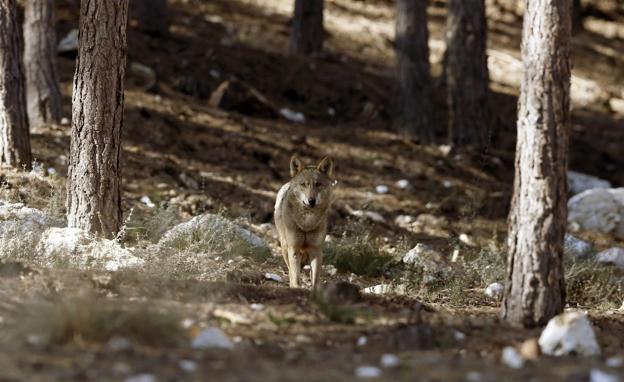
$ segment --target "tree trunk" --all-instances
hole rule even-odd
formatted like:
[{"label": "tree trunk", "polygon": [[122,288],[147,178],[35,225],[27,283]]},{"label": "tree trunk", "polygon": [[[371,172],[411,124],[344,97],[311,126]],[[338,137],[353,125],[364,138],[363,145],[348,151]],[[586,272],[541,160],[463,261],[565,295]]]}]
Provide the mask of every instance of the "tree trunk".
[{"label": "tree trunk", "polygon": [[24,91],[24,82],[23,69],[21,64],[20,29],[17,19],[17,6],[15,0],[1,0],[0,5],[0,166],[7,166],[17,168],[30,169],[32,161],[29,130],[25,107],[26,101]]},{"label": "tree trunk", "polygon": [[24,61],[26,80],[26,91],[29,123],[31,127],[47,123],[59,123],[61,118],[61,97],[55,63],[56,49],[56,39],[54,9],[54,0],[28,0],[25,5],[24,26]]},{"label": "tree trunk", "polygon": [[324,34],[323,23],[323,16],[324,0],[295,0],[294,15],[292,22],[292,27],[289,48],[290,54],[297,55],[306,55],[322,51]]},{"label": "tree trunk", "polygon": [[143,32],[157,36],[166,36],[168,33],[169,23],[169,19],[167,5],[167,0],[133,0],[137,3],[135,8],[139,27]]},{"label": "tree trunk", "polygon": [[447,103],[449,111],[448,128],[449,142],[454,145],[460,145],[471,144],[483,148],[488,142],[488,73],[486,52],[487,32],[487,24],[485,14],[485,0],[449,0],[449,8],[446,27],[446,39],[445,70],[447,90]]},{"label": "tree trunk", "polygon": [[120,161],[121,135],[123,120],[123,86],[126,57],[126,27],[128,7],[128,0],[107,0],[89,1],[83,0],[80,7],[79,48],[73,86],[71,143],[68,179],[68,226],[81,228],[106,237],[112,237],[119,231],[121,219],[120,192]]},{"label": "tree trunk", "polygon": [[395,35],[397,70],[397,78],[399,90],[399,105],[400,109],[398,123],[400,129],[409,136],[419,138],[422,144],[434,141],[435,135],[433,124],[431,94],[431,83],[428,42],[427,15],[427,8],[428,0],[396,0],[396,31]]},{"label": "tree trunk", "polygon": [[501,316],[512,325],[529,327],[544,324],[563,309],[565,294],[562,263],[563,253],[562,247],[567,218],[567,192],[566,177],[570,115],[570,58],[571,0],[527,0],[524,21],[522,52],[523,63],[525,71],[519,101],[514,189],[509,220],[507,280]]}]

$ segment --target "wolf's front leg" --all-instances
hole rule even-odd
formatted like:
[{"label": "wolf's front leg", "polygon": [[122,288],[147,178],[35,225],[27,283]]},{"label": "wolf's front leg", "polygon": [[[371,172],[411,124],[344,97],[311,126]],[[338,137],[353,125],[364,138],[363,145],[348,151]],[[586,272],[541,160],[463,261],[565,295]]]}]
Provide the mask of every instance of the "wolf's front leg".
[{"label": "wolf's front leg", "polygon": [[322,258],[323,254],[322,251],[317,251],[311,256],[311,260],[310,264],[311,268],[312,288],[314,291],[319,285],[320,279],[320,275],[322,268]]},{"label": "wolf's front leg", "polygon": [[299,278],[301,267],[301,259],[295,251],[293,247],[288,249],[289,277],[289,281],[290,287],[295,288],[299,288]]}]

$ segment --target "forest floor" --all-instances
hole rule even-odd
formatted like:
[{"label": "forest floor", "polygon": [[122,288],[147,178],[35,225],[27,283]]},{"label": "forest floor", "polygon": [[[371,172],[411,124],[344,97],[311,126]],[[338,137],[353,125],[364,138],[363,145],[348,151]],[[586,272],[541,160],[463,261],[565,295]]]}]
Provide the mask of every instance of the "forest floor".
[{"label": "forest floor", "polygon": [[[519,51],[522,22],[517,10],[488,2],[491,129],[490,146],[485,154],[466,149],[450,150],[444,145],[445,89],[440,80],[445,2],[433,1],[430,7],[431,60],[436,82],[434,105],[440,145],[421,145],[393,131],[395,111],[393,76],[393,0],[327,0],[325,53],[306,59],[286,55],[291,2],[276,0],[172,0],[170,36],[158,38],[141,33],[132,17],[129,23],[123,154],[123,209],[156,221],[163,216],[147,208],[140,198],[148,196],[158,211],[178,208],[181,219],[211,211],[235,218],[244,217],[251,228],[276,249],[276,234],[262,223],[271,223],[276,190],[288,180],[289,157],[296,152],[310,162],[331,154],[338,182],[330,230],[336,248],[372,249],[373,254],[394,259],[419,242],[429,245],[448,257],[455,251],[481,268],[470,281],[441,280],[435,288],[413,288],[404,294],[367,295],[350,305],[330,307],[304,289],[294,290],[263,277],[267,271],[288,279],[280,256],[264,259],[211,257],[199,277],[183,277],[170,269],[109,272],[0,263],[0,380],[123,380],[146,372],[159,380],[353,380],[360,365],[379,366],[382,354],[397,354],[401,365],[383,370],[380,380],[547,380],[587,381],[591,368],[605,369],[604,359],[624,354],[624,312],[618,308],[624,299],[621,288],[609,294],[593,276],[574,281],[568,305],[588,311],[603,351],[601,357],[541,357],[516,371],[500,363],[502,348],[539,336],[540,329],[513,329],[498,321],[499,302],[482,294],[487,283],[502,280],[507,211],[512,189],[515,134],[515,113],[522,68]],[[573,44],[573,125],[569,169],[598,176],[618,187],[624,186],[624,87],[624,13],[595,6]],[[66,174],[70,127],[66,124],[35,128],[32,133],[34,155],[44,168],[54,168],[60,184]],[[265,102],[240,102],[233,111],[210,107],[209,96],[224,81],[234,78],[263,95]],[[324,283],[345,279],[363,288],[396,281],[391,275],[410,273],[404,269],[364,271],[349,263],[335,275],[323,274]],[[235,343],[235,350],[195,350],[187,344],[205,326],[219,326]],[[66,117],[70,117],[74,57],[58,57]],[[69,0],[60,2],[57,27],[60,38],[77,25],[78,8]],[[623,243],[607,236],[579,233],[599,250]],[[305,123],[295,123],[280,115],[282,107],[305,114]],[[376,221],[352,215],[354,210],[377,212],[382,218]],[[18,196],[28,203],[35,191],[19,188]],[[52,339],[43,344],[31,334],[45,331]],[[395,221],[401,214],[412,217],[416,223],[405,224]],[[154,70],[156,82],[145,78],[145,66]],[[62,195],[55,194],[57,213],[62,214]],[[124,332],[107,331],[115,319]],[[129,216],[128,227],[140,225],[136,216]],[[388,185],[389,193],[378,194],[377,185]],[[141,246],[140,240],[126,239],[126,246]],[[410,183],[405,189],[395,185],[403,178]]]}]

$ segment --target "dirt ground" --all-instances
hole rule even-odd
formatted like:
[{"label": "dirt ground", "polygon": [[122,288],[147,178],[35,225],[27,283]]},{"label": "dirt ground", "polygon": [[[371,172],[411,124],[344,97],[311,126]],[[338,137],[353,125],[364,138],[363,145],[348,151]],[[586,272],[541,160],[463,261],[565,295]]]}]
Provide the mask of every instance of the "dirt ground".
[{"label": "dirt ground", "polygon": [[[294,152],[311,161],[330,154],[335,160],[338,185],[329,234],[338,237],[347,225],[360,225],[388,248],[426,243],[449,255],[455,247],[465,250],[504,245],[506,217],[512,185],[521,19],[508,1],[488,2],[492,127],[491,143],[485,154],[466,149],[448,151],[444,145],[445,89],[440,80],[445,1],[430,2],[431,57],[436,82],[434,105],[440,145],[425,146],[393,132],[393,1],[326,0],[327,51],[307,59],[286,56],[291,2],[275,0],[171,0],[171,35],[159,38],[143,34],[131,17],[128,33],[128,62],[122,161],[124,208],[127,212],[147,196],[158,205],[177,205],[187,218],[207,211],[248,218],[254,227],[271,222],[276,191],[288,178],[288,160]],[[232,262],[215,260],[211,280],[176,280],[128,271],[113,273],[59,269],[22,268],[13,264],[0,264],[0,381],[113,381],[144,373],[155,375],[158,381],[197,380],[247,381],[252,380],[356,380],[354,369],[364,365],[379,366],[380,357],[387,352],[400,356],[400,366],[384,370],[379,380],[467,381],[536,380],[588,381],[590,368],[606,369],[604,359],[624,354],[624,313],[600,305],[580,307],[588,311],[604,353],[599,357],[540,358],[515,371],[500,363],[501,349],[538,336],[541,330],[512,329],[498,321],[498,302],[484,297],[481,290],[465,290],[465,304],[423,299],[419,295],[368,295],[348,308],[353,319],[340,324],[305,290],[293,290],[262,277],[268,271],[285,277],[285,266],[276,258],[261,264],[243,258]],[[573,124],[570,169],[606,178],[615,186],[624,186],[624,114],[618,114],[611,99],[624,99],[624,13],[616,8],[604,8],[593,5],[584,30],[574,37]],[[81,301],[87,305],[106,300],[125,308],[141,304],[189,322],[182,336],[190,337],[206,325],[220,326],[236,343],[235,351],[190,349],[188,342],[171,344],[134,342],[124,347],[73,338],[62,344],[40,345],[23,330],[47,315],[32,306],[42,301],[59,304],[74,295],[91,296]],[[66,174],[70,126],[44,126],[31,132],[36,159],[62,176]],[[228,111],[209,106],[210,93],[231,77],[255,89],[267,99],[272,109],[245,104]],[[71,117],[71,93],[74,58],[65,56],[58,59],[66,116]],[[59,1],[58,30],[60,37],[78,25],[77,1]],[[398,215],[432,215],[440,222],[415,231],[394,223]],[[351,280],[363,288],[389,281],[384,277],[353,277],[340,273],[323,281]],[[378,211],[384,223],[354,219],[350,210]],[[306,123],[294,123],[276,113],[281,107],[304,113]],[[142,64],[156,72],[154,84],[130,66]],[[235,323],[214,311],[234,312],[251,321]],[[179,365],[184,359],[196,362],[197,370],[188,373]],[[472,249],[459,243],[461,233],[473,238]],[[619,244],[610,238],[602,239],[597,248]],[[376,185],[389,185],[389,194],[375,193]],[[404,189],[394,186],[399,179],[408,179],[410,186]],[[262,236],[275,247],[275,236],[267,232]],[[250,304],[263,304],[263,310],[253,310]]]}]

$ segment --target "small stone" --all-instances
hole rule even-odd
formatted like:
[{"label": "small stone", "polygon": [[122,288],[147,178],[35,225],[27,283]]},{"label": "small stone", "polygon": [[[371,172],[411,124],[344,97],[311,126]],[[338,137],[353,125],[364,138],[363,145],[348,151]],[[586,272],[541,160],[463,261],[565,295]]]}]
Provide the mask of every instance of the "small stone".
[{"label": "small stone", "polygon": [[70,119],[66,117],[62,117],[60,123],[62,124],[60,125],[66,126],[70,124]]},{"label": "small stone", "polygon": [[486,288],[484,292],[486,295],[495,299],[498,300],[502,299],[504,291],[504,286],[501,284],[496,282],[489,285]]},{"label": "small stone", "polygon": [[336,112],[334,108],[330,107],[327,110],[328,115],[333,116],[335,116]]},{"label": "small stone", "polygon": [[501,359],[504,364],[511,368],[518,369],[522,368],[524,365],[524,360],[519,352],[512,346],[508,346],[503,349]]},{"label": "small stone", "polygon": [[613,264],[619,268],[624,270],[624,248],[614,247],[598,253],[595,258],[597,262]]},{"label": "small stone", "polygon": [[463,233],[459,235],[459,241],[469,246],[475,246],[476,244],[473,238],[468,235],[464,233]]},{"label": "small stone", "polygon": [[382,375],[382,371],[380,368],[373,366],[361,366],[357,368],[356,367],[355,373],[356,377],[361,378],[378,378]]},{"label": "small stone", "polygon": [[265,273],[265,277],[266,279],[278,282],[282,282],[282,278],[278,275],[273,273],[266,272],[268,273]]},{"label": "small stone", "polygon": [[264,305],[260,303],[252,303],[251,305],[250,303],[250,308],[255,311],[260,311],[265,309],[265,305]]},{"label": "small stone", "polygon": [[198,349],[218,348],[221,349],[231,350],[235,347],[225,334],[219,328],[215,327],[210,327],[203,330],[192,340],[191,345],[193,348]]},{"label": "small stone", "polygon": [[616,368],[621,368],[624,364],[624,356],[615,356],[608,358],[605,363],[607,367]]},{"label": "small stone", "polygon": [[396,217],[394,221],[396,225],[403,226],[401,227],[407,226],[413,222],[414,221],[414,217],[409,215],[400,215]]},{"label": "small stone", "polygon": [[150,208],[154,208],[156,206],[152,201],[149,196],[142,196],[140,200],[140,201],[148,207]]},{"label": "small stone", "polygon": [[390,191],[389,190],[388,186],[384,185],[377,185],[375,189],[378,194],[386,194]]},{"label": "small stone", "polygon": [[186,371],[184,372],[192,373],[196,371],[198,367],[196,362],[189,360],[180,360],[178,364],[181,370]]},{"label": "small stone", "polygon": [[455,340],[460,341],[464,341],[466,339],[466,335],[463,332],[455,330],[453,333]]},{"label": "small stone", "polygon": [[139,374],[125,379],[125,382],[156,382],[157,379],[154,375],[146,373],[142,373],[144,374]]},{"label": "small stone", "polygon": [[408,188],[410,184],[408,180],[406,179],[399,179],[395,184],[396,187],[400,189],[404,189]]},{"label": "small stone", "polygon": [[445,156],[447,156],[451,153],[452,149],[452,146],[448,145],[444,144],[446,145],[440,145],[439,148],[440,152]]},{"label": "small stone", "polygon": [[449,188],[453,187],[454,183],[453,182],[448,180],[444,180],[442,183],[443,187],[445,188]]},{"label": "small stone", "polygon": [[618,376],[616,375],[605,372],[599,369],[591,369],[590,374],[590,382],[619,382],[620,380]]},{"label": "small stone", "polygon": [[537,338],[530,338],[521,343],[520,348],[520,353],[524,359],[529,360],[534,360],[538,358],[540,354],[540,350]]},{"label": "small stone", "polygon": [[381,356],[380,362],[381,366],[385,368],[393,368],[399,366],[400,362],[400,361],[399,357],[393,354],[388,353]]},{"label": "small stone", "polygon": [[569,311],[552,318],[542,332],[538,342],[542,353],[548,355],[561,356],[573,353],[583,356],[591,356],[600,354],[600,348],[590,321],[586,313],[578,311]]},{"label": "small stone", "polygon": [[564,237],[564,255],[567,256],[578,257],[582,257],[586,256],[591,253],[593,249],[592,245],[568,233],[566,233]]},{"label": "small stone", "polygon": [[368,340],[366,336],[362,336],[360,337],[359,337],[356,343],[357,346],[360,347],[365,346],[368,342]]},{"label": "small stone", "polygon": [[295,336],[295,341],[301,343],[308,343],[312,342],[312,339],[309,337],[303,334],[299,334]]},{"label": "small stone", "polygon": [[281,108],[279,112],[283,117],[292,122],[299,123],[304,123],[306,120],[305,116],[303,113],[297,112],[287,108]]}]

